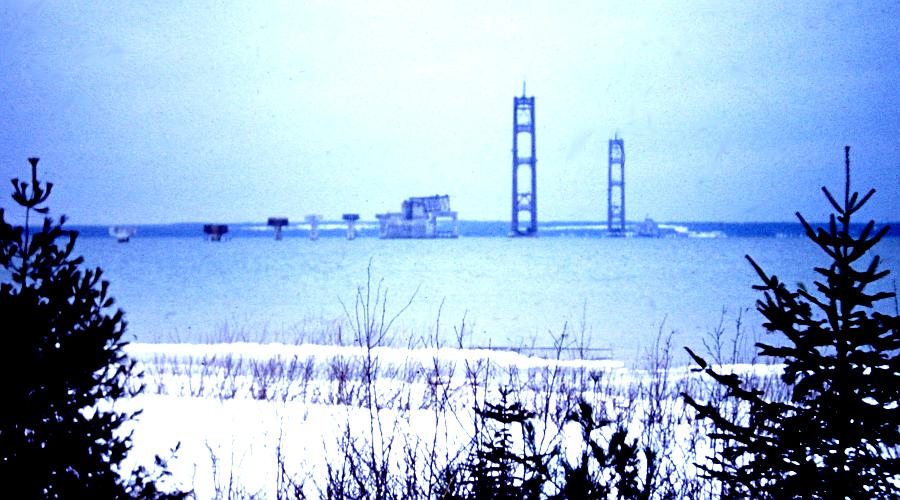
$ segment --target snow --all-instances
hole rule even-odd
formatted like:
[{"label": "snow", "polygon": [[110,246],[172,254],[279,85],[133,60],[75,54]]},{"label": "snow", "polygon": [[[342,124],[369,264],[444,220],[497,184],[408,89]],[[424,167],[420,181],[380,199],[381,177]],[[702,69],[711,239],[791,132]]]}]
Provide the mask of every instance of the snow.
[{"label": "snow", "polygon": [[[152,464],[156,454],[166,459],[177,445],[181,447],[168,463],[172,475],[162,485],[195,492],[197,498],[233,497],[275,497],[287,478],[301,483],[308,497],[317,498],[324,492],[328,465],[339,467],[347,444],[341,441],[347,432],[358,446],[384,450],[394,468],[404,467],[404,453],[417,449],[416,467],[425,468],[428,460],[454,456],[473,439],[473,406],[496,400],[499,386],[513,386],[526,407],[563,406],[582,396],[610,415],[630,414],[629,434],[632,439],[643,439],[646,433],[642,423],[651,409],[646,399],[635,398],[633,388],[650,387],[659,372],[626,369],[621,361],[536,358],[514,352],[483,349],[424,348],[420,349],[376,347],[370,351],[358,346],[225,343],[219,344],[131,344],[125,349],[144,373],[145,392],[137,397],[115,403],[118,410],[143,410],[139,417],[121,430],[133,433],[134,447],[123,468]],[[676,390],[700,376],[684,366],[667,371],[672,386],[659,402],[668,415],[685,414]],[[548,443],[557,438],[569,457],[581,442],[578,432],[561,419],[556,429],[538,427],[538,435]],[[688,444],[698,433],[683,417],[673,424],[674,441]],[[736,365],[722,369],[748,374],[776,374],[778,366]],[[695,456],[678,450],[672,455],[678,461],[693,461]],[[372,392],[373,406],[369,406],[368,391]]]}]

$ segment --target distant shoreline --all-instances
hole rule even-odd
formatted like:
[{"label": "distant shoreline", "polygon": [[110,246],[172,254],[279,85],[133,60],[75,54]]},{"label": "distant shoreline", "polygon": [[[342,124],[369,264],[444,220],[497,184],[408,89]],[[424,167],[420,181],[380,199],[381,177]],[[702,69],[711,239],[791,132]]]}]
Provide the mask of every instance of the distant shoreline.
[{"label": "distant shoreline", "polygon": [[[659,222],[660,227],[676,228],[687,235],[699,237],[803,238],[805,233],[800,222],[754,222],[744,223],[722,222]],[[549,221],[538,224],[538,237],[571,237],[606,238],[606,222],[566,221]],[[172,237],[192,237],[203,238],[203,222],[166,224],[133,224],[128,226],[136,228],[135,238]],[[506,221],[472,221],[460,220],[460,237],[508,237],[510,223]],[[229,238],[272,238],[273,231],[264,221],[235,223],[223,222],[229,226]],[[319,236],[323,238],[345,238],[347,224],[343,221],[321,221],[318,227]],[[110,238],[109,225],[69,225],[68,228],[76,231],[83,237],[95,237]],[[309,225],[304,222],[292,222],[282,230],[285,238],[309,238]],[[356,223],[358,238],[378,238],[378,221],[361,220]],[[900,237],[900,222],[877,224],[876,229],[887,225],[891,227],[885,237]],[[859,232],[865,224],[854,224],[854,229]],[[813,227],[823,227],[828,223],[816,222]],[[636,226],[640,223],[635,221],[628,224]]]}]

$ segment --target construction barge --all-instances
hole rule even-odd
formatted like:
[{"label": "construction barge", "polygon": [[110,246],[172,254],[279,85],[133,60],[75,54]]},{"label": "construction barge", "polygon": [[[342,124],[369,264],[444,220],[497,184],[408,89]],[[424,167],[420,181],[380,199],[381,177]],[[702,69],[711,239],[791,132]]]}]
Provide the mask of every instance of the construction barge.
[{"label": "construction barge", "polygon": [[427,197],[412,197],[402,202],[401,212],[391,212],[375,215],[380,224],[378,236],[382,239],[410,239],[458,238],[459,234],[459,226],[457,212],[450,210],[450,204],[449,195],[436,195]]}]

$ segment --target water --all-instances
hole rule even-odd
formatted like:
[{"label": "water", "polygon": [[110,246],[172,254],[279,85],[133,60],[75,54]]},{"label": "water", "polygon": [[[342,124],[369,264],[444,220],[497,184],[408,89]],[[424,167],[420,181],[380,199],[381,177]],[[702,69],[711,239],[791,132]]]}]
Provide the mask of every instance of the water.
[{"label": "water", "polygon": [[[414,296],[411,306],[398,319],[395,332],[402,339],[430,334],[439,318],[442,339],[454,344],[454,329],[465,318],[469,345],[550,345],[563,329],[578,338],[583,332],[592,347],[610,348],[614,357],[631,361],[653,343],[658,331],[675,332],[675,344],[702,350],[702,337],[720,324],[724,308],[728,329],[741,311],[748,329],[762,335],[761,318],[752,307],[761,294],[750,287],[760,281],[744,257],[748,253],[766,270],[793,286],[800,281],[810,286],[815,278],[812,265],[827,265],[827,259],[810,241],[801,238],[623,239],[564,237],[525,239],[494,237],[469,237],[456,240],[396,240],[323,238],[317,241],[291,237],[280,242],[267,238],[238,238],[222,243],[209,243],[198,237],[139,237],[124,245],[109,238],[80,238],[77,248],[90,265],[102,266],[118,306],[125,310],[129,337],[139,342],[200,342],[238,337],[250,341],[269,341],[302,331],[309,332],[345,316],[343,302],[352,315],[357,287],[365,287],[369,263],[375,289],[379,281],[388,294],[387,315],[399,310]],[[900,238],[887,238],[878,246],[884,268],[895,270],[900,256]]]}]

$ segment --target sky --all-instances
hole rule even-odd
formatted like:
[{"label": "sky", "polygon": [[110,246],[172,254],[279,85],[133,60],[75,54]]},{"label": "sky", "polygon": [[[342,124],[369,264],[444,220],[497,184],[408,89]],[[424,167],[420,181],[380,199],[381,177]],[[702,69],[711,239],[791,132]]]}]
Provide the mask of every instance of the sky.
[{"label": "sky", "polygon": [[[350,211],[372,220],[376,213],[398,210],[405,197],[446,193],[463,220],[510,220],[513,97],[523,91],[536,98],[537,208],[539,220],[606,220],[608,140],[616,134],[624,139],[626,215],[629,220],[686,221],[792,221],[796,210],[813,220],[825,220],[829,208],[818,187],[843,192],[843,145],[852,145],[853,188],[879,190],[862,216],[882,221],[900,221],[900,3],[891,1],[701,2],[628,1],[377,1],[305,0],[262,2],[203,1],[179,2],[137,1],[95,2],[6,0],[0,4],[0,178],[30,177],[27,157],[40,156],[40,175],[55,183],[50,212],[80,225],[194,222],[251,222],[282,215],[298,221],[312,212],[333,220]],[[13,220],[20,213],[5,192],[0,204]]]}]

